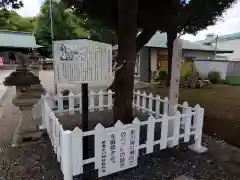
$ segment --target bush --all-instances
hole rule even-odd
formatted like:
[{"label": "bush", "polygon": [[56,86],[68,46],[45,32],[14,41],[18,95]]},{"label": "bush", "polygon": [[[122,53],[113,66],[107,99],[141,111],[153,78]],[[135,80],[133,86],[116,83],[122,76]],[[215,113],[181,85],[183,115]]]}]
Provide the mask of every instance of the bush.
[{"label": "bush", "polygon": [[208,73],[208,78],[211,82],[211,83],[215,84],[219,83],[221,79],[220,72],[216,71],[212,71]]},{"label": "bush", "polygon": [[223,79],[220,79],[218,83],[219,84],[228,84],[228,81]]},{"label": "bush", "polygon": [[169,73],[165,70],[161,70],[160,69],[159,73],[158,77],[159,75],[159,80],[167,80],[168,74]]},{"label": "bush", "polygon": [[152,74],[152,79],[156,82],[160,81],[159,80],[158,72],[157,71],[153,71]]},{"label": "bush", "polygon": [[197,72],[188,71],[184,77],[184,79],[191,78],[199,78],[199,73]]}]

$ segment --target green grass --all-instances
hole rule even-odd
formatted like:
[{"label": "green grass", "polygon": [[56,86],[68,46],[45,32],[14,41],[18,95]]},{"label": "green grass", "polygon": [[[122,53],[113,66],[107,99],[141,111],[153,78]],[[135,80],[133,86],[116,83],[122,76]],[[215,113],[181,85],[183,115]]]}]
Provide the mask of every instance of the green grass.
[{"label": "green grass", "polygon": [[[239,139],[240,135],[240,93],[239,95],[240,90],[240,86],[223,85],[219,84],[220,85],[213,85],[209,88],[195,89],[181,88],[179,92],[179,103],[183,104],[184,100],[188,102],[189,106],[193,107],[197,104],[204,108],[205,113],[204,122],[204,133],[214,136],[220,137],[220,138],[233,145],[240,147],[240,143]],[[145,90],[148,93],[153,93],[153,95],[159,94],[162,99],[167,96],[168,96],[169,92],[169,88],[162,88],[154,86],[148,86],[150,87],[141,90],[141,91]],[[160,112],[163,113],[163,104],[161,104]],[[240,80],[240,77],[237,79]]]},{"label": "green grass", "polygon": [[228,76],[230,77],[226,77],[227,83],[227,84],[232,85],[240,85],[240,76]]}]

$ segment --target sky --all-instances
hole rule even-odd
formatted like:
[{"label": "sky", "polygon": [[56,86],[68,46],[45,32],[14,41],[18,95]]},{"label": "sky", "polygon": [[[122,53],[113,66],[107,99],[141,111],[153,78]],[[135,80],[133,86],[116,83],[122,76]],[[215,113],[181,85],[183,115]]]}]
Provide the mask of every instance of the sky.
[{"label": "sky", "polygon": [[[235,4],[229,9],[225,12],[222,18],[218,20],[218,21],[215,26],[210,26],[205,30],[198,32],[196,36],[186,34],[181,37],[186,40],[195,41],[204,39],[206,35],[210,33],[214,33],[220,35],[233,33],[238,32],[240,32],[240,0],[237,0],[237,3]],[[35,16],[39,13],[40,7],[42,3],[45,0],[22,0],[24,4],[24,7],[17,11],[20,15],[27,17]]]}]

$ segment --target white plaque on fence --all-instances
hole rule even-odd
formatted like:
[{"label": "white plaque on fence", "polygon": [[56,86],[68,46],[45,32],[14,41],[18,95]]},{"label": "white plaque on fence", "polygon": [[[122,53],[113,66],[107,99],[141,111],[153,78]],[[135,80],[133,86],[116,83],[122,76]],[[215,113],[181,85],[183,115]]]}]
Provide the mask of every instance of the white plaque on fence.
[{"label": "white plaque on fence", "polygon": [[124,170],[137,166],[138,162],[138,157],[139,151],[138,153],[139,139],[139,125],[134,125],[130,127],[123,126],[106,129],[95,135],[95,151],[100,151],[98,157],[96,157],[98,173],[99,178],[100,177],[115,173]]},{"label": "white plaque on fence", "polygon": [[79,39],[75,40],[70,40],[54,41],[54,58],[55,82],[58,84],[66,84],[70,83],[74,84],[83,83],[105,82],[112,81],[112,45],[99,42],[92,41],[87,39]]}]

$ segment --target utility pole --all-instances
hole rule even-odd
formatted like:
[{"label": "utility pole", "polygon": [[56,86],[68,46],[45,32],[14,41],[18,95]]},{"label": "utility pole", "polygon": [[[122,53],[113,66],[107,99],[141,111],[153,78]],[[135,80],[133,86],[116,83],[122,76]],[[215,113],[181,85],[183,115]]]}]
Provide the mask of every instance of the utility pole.
[{"label": "utility pole", "polygon": [[215,55],[216,57],[217,50],[218,38],[219,36],[217,34],[216,38],[215,51]]},{"label": "utility pole", "polygon": [[52,0],[49,1],[50,5],[49,7],[50,9],[50,16],[49,14],[50,18],[51,32],[52,46],[52,54],[53,62],[54,76],[54,90],[57,95],[57,86],[55,76],[55,62],[53,54],[54,52],[54,46],[53,48],[54,44],[54,35],[53,20],[53,11],[52,4]]}]

